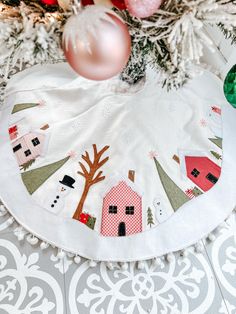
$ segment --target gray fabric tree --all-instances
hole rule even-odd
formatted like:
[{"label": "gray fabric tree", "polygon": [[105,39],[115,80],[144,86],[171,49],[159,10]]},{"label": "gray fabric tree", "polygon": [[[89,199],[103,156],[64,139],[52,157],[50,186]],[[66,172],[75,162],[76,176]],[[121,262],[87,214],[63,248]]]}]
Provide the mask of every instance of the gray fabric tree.
[{"label": "gray fabric tree", "polygon": [[161,165],[157,160],[155,156],[154,158],[155,164],[162,184],[168,198],[174,211],[175,211],[179,208],[185,203],[189,201],[189,197],[179,188],[167,174],[164,170]]},{"label": "gray fabric tree", "polygon": [[210,141],[216,145],[221,149],[222,149],[222,138],[217,137],[215,138],[209,138]]},{"label": "gray fabric tree", "polygon": [[20,103],[22,104],[17,104],[13,107],[12,114],[16,113],[23,110],[28,109],[35,107],[36,107],[40,104],[36,103]]},{"label": "gray fabric tree", "polygon": [[58,170],[69,160],[70,156],[53,163],[25,172],[21,174],[22,178],[23,181],[29,193],[32,194],[47,180]]}]

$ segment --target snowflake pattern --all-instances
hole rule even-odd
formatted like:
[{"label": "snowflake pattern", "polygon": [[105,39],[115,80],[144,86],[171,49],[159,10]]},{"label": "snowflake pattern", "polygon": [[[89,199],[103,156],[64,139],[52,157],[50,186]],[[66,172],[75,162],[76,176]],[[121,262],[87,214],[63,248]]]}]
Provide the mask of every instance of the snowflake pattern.
[{"label": "snowflake pattern", "polygon": [[45,107],[46,105],[46,101],[42,99],[42,100],[39,101],[38,104],[39,107]]},{"label": "snowflake pattern", "polygon": [[156,151],[150,151],[148,155],[150,159],[153,159],[158,157],[158,155]]},{"label": "snowflake pattern", "polygon": [[203,127],[206,127],[207,125],[207,121],[206,120],[202,118],[200,121],[200,125]]},{"label": "snowflake pattern", "polygon": [[70,151],[68,154],[68,155],[71,159],[75,159],[77,157],[77,153],[74,151]]}]

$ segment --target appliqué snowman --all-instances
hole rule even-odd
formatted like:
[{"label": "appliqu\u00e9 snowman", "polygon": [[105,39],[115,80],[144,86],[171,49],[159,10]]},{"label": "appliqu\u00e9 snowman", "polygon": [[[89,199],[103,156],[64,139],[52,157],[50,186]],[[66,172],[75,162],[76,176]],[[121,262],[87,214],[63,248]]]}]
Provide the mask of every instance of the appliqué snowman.
[{"label": "appliqu\u00e9 snowman", "polygon": [[153,203],[153,204],[155,208],[155,216],[156,220],[159,224],[162,223],[168,219],[171,215],[171,213],[170,212],[166,210],[166,203],[160,195],[157,195],[154,200]]},{"label": "appliqu\u00e9 snowman", "polygon": [[212,106],[208,111],[208,120],[209,126],[211,130],[214,134],[216,136],[222,138],[222,123],[221,108],[220,108],[216,106]]},{"label": "appliqu\u00e9 snowman", "polygon": [[67,175],[65,175],[62,181],[59,181],[59,186],[58,184],[57,189],[54,194],[55,196],[48,199],[45,205],[46,209],[55,214],[59,214],[64,208],[65,204],[65,198],[74,188],[73,184],[75,183],[75,180],[71,177]]}]

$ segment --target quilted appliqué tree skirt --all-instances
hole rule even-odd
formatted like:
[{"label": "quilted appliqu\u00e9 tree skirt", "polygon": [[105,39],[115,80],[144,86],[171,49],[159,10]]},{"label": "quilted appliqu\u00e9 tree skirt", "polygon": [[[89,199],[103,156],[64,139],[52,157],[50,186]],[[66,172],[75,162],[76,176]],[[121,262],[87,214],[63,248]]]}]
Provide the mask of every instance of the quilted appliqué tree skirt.
[{"label": "quilted appliqu\u00e9 tree skirt", "polygon": [[15,219],[25,230],[41,240],[73,254],[100,261],[132,261],[149,259],[183,249],[195,243],[215,229],[232,211],[236,203],[235,175],[236,171],[236,112],[225,100],[221,81],[209,72],[205,72],[177,91],[168,92],[157,85],[157,80],[152,72],[148,73],[145,84],[135,92],[122,89],[117,79],[101,82],[88,81],[75,75],[65,63],[51,66],[37,66],[15,75],[8,84],[1,118],[0,155],[1,172],[0,179],[0,196],[4,204]]}]

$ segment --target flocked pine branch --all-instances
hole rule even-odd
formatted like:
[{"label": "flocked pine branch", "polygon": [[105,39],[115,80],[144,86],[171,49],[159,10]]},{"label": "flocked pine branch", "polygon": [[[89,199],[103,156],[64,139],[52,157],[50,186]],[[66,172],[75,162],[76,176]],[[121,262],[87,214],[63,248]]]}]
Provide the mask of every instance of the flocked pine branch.
[{"label": "flocked pine branch", "polygon": [[220,22],[219,27],[223,33],[226,39],[230,40],[231,42],[231,44],[236,44],[236,27],[231,27],[227,28],[222,24]]},{"label": "flocked pine branch", "polygon": [[[121,74],[121,78],[130,84],[135,83],[145,76],[147,66],[153,67],[159,74],[161,82],[169,88],[180,86],[195,74],[196,65],[200,65],[205,46],[213,52],[215,45],[204,30],[206,25],[220,25],[226,37],[234,42],[236,38],[236,0],[165,0],[160,9],[152,17],[141,20],[132,16],[126,11],[116,11],[128,25],[132,39],[132,53],[126,68]],[[48,8],[42,5],[39,0],[5,0],[0,1],[0,72],[7,74],[17,61],[31,65],[37,63],[56,62],[64,57],[61,48],[61,38],[64,24],[66,20],[72,13],[72,6],[66,13],[59,7]],[[1,10],[1,3],[5,9]]]},{"label": "flocked pine branch", "polygon": [[[159,11],[151,17],[146,19],[140,20],[129,15],[128,12],[120,12],[121,16],[127,23],[129,27],[135,49],[135,53],[130,60],[126,69],[122,74],[122,79],[127,80],[127,73],[132,73],[135,83],[138,79],[138,75],[142,79],[144,70],[140,65],[140,54],[144,60],[144,64],[148,63],[157,69],[162,73],[162,78],[163,84],[170,88],[181,86],[186,80],[194,75],[193,68],[200,63],[203,53],[204,46],[214,52],[214,45],[211,39],[204,31],[204,26],[208,24],[217,26],[220,22],[225,28],[236,27],[236,2],[227,0],[195,0],[191,1],[187,0],[182,1],[178,0],[166,0]],[[137,69],[135,76],[134,70]]]},{"label": "flocked pine branch", "polygon": [[31,65],[52,62],[52,63],[62,59],[63,55],[61,48],[61,44],[62,26],[66,16],[60,12],[48,12],[36,3],[34,4],[27,5],[22,1],[19,6],[7,6],[0,14],[0,75],[7,77],[10,71],[17,63]]}]

